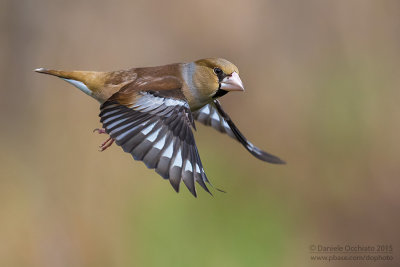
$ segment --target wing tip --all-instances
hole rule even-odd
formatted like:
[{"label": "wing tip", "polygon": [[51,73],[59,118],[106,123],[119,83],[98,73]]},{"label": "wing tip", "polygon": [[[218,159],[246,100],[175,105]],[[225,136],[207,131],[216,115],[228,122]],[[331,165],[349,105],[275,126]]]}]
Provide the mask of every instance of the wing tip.
[{"label": "wing tip", "polygon": [[287,164],[286,161],[283,160],[277,157],[276,157],[272,160],[267,162],[274,164],[283,165]]},{"label": "wing tip", "polygon": [[266,162],[273,164],[284,165],[286,164],[286,162],[278,157],[267,153],[263,151],[264,152],[263,155],[258,156],[258,155],[251,153],[259,159]]},{"label": "wing tip", "polygon": [[210,191],[206,185],[203,180],[199,179],[201,180],[196,180],[199,185],[208,193],[212,196],[214,195],[210,192]]},{"label": "wing tip", "polygon": [[171,185],[176,192],[177,193],[179,193],[180,185],[180,180],[177,182],[173,180],[170,178],[169,177],[169,181]]}]

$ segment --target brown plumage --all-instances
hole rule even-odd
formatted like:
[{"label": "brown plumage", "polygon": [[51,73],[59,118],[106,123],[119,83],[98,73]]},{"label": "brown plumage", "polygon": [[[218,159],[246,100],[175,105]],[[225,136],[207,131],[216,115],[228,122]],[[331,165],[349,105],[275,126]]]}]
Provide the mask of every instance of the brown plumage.
[{"label": "brown plumage", "polygon": [[110,72],[74,71],[69,72],[63,71],[40,69],[34,70],[40,73],[50,74],[61,78],[72,84],[101,103],[100,111],[101,122],[104,128],[98,133],[107,133],[111,137],[102,146],[103,151],[114,141],[137,160],[143,161],[147,167],[155,169],[163,178],[168,179],[175,190],[179,191],[180,180],[185,184],[192,194],[196,196],[194,181],[198,182],[208,193],[209,191],[206,185],[208,181],[203,168],[191,128],[195,128],[195,120],[212,127],[238,140],[251,154],[260,159],[272,163],[284,163],[282,160],[259,149],[249,142],[237,128],[229,117],[223,110],[217,99],[230,91],[244,91],[243,85],[239,77],[238,67],[226,60],[210,58],[188,63],[180,63],[154,67],[139,68]]}]

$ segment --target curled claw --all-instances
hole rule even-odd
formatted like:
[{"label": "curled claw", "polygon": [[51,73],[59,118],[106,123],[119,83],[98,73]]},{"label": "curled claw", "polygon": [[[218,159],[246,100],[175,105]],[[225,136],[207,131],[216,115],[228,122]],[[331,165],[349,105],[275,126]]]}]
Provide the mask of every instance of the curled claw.
[{"label": "curled claw", "polygon": [[106,132],[104,128],[97,128],[93,130],[93,133],[96,132],[99,134],[105,134]]}]

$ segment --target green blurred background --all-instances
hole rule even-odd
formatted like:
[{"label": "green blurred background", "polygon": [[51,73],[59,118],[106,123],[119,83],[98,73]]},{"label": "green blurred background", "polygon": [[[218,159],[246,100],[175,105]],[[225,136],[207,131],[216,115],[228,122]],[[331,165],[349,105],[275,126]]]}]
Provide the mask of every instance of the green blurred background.
[{"label": "green blurred background", "polygon": [[[0,0],[1,37],[0,48],[0,119],[1,123],[0,178],[0,266],[341,266],[387,266],[399,264],[400,238],[400,141],[400,1],[234,1],[53,1]],[[177,195],[166,181],[114,145],[104,152],[98,153],[98,145],[106,138],[91,132],[100,125],[98,103],[64,81],[34,73],[33,69],[40,67],[71,70],[111,70],[189,61],[206,57],[223,57],[235,63],[239,68],[247,92],[230,94],[222,98],[222,103],[241,130],[252,142],[287,161],[285,166],[269,165],[255,159],[236,142],[200,124],[195,134],[203,164],[212,183],[229,193],[225,194],[215,191],[213,198],[201,190],[196,200],[183,186]],[[311,262],[309,251],[310,244],[338,245],[336,244],[393,244],[396,260],[389,262]]]}]

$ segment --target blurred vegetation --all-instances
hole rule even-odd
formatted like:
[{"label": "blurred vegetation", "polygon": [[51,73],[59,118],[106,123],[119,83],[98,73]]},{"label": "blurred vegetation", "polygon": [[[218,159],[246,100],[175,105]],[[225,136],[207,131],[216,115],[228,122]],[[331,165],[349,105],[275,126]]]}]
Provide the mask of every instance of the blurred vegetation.
[{"label": "blurred vegetation", "polygon": [[[57,1],[2,0],[0,11],[2,38],[0,45],[0,104],[1,138],[0,163],[0,266],[298,266],[323,265],[309,261],[309,244],[393,244],[396,254],[400,246],[398,235],[399,215],[400,137],[400,65],[400,2],[396,1],[196,1]],[[167,182],[115,146],[102,153],[97,150],[104,137],[92,133],[92,129],[99,127],[97,103],[68,84],[54,78],[42,76],[31,71],[38,67],[89,70],[114,70],[136,66],[146,66],[189,61],[206,57],[224,57],[238,65],[247,91],[242,94],[229,94],[222,99],[222,103],[240,129],[252,142],[287,161],[285,166],[268,165],[253,158],[238,143],[201,125],[195,135],[204,166],[212,184],[229,192],[225,194],[214,191],[214,198],[201,191],[195,200],[182,185],[180,194],[176,194]],[[395,262],[374,262],[375,266],[395,266],[399,259]],[[353,266],[354,262],[341,262],[340,266]]]}]

